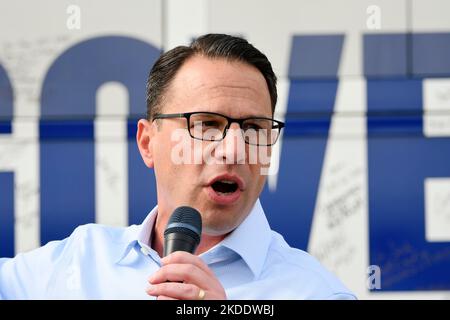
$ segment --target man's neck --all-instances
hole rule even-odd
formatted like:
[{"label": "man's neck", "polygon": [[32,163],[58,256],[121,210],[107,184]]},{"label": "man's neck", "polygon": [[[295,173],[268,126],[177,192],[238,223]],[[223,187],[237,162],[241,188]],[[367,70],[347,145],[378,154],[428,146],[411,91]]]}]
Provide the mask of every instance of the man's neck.
[{"label": "man's neck", "polygon": [[[157,218],[153,226],[152,235],[150,241],[150,246],[158,253],[160,257],[163,257],[164,241],[164,235],[165,227],[167,223],[161,223],[160,219]],[[202,234],[200,243],[197,248],[195,254],[199,255],[207,251],[214,246],[223,240],[227,236],[225,235],[217,236],[213,236]]]}]

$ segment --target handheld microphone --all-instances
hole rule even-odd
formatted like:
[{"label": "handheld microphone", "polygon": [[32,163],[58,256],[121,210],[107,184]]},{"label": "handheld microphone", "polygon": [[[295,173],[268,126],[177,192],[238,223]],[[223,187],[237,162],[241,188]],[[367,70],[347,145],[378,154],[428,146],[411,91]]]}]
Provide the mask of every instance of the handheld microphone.
[{"label": "handheld microphone", "polygon": [[175,209],[168,222],[164,235],[164,250],[163,255],[164,257],[176,251],[187,251],[193,255],[200,241],[202,229],[202,222],[200,213],[194,208],[186,206],[182,206]]}]

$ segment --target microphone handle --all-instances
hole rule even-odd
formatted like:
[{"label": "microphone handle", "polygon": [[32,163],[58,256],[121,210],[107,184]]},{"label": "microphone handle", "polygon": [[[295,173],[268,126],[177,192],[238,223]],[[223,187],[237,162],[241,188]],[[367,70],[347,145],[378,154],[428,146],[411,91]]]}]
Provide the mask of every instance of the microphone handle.
[{"label": "microphone handle", "polygon": [[165,242],[163,255],[164,257],[176,251],[185,251],[194,254],[196,249],[197,245],[196,241],[190,236],[182,233],[176,232],[165,235]]}]

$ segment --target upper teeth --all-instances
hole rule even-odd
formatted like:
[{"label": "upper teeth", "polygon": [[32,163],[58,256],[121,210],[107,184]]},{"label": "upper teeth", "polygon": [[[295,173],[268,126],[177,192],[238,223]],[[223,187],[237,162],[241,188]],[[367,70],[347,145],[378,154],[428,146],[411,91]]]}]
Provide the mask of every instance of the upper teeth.
[{"label": "upper teeth", "polygon": [[221,180],[220,182],[228,184],[234,184],[235,182],[234,181],[226,180]]}]

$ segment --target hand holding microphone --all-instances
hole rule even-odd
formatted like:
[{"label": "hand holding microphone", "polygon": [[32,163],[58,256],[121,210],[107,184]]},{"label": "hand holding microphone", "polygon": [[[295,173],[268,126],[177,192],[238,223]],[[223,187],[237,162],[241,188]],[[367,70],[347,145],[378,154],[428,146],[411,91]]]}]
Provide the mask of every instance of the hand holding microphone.
[{"label": "hand holding microphone", "polygon": [[194,253],[200,241],[202,226],[201,216],[199,212],[193,208],[184,206],[176,209],[169,220],[164,235],[164,257],[162,260],[162,267],[149,278],[149,282],[151,286],[147,291],[149,295],[158,297],[158,299],[173,299],[192,300],[215,299],[226,299],[225,291],[221,284],[212,271],[199,257],[194,255]]}]

